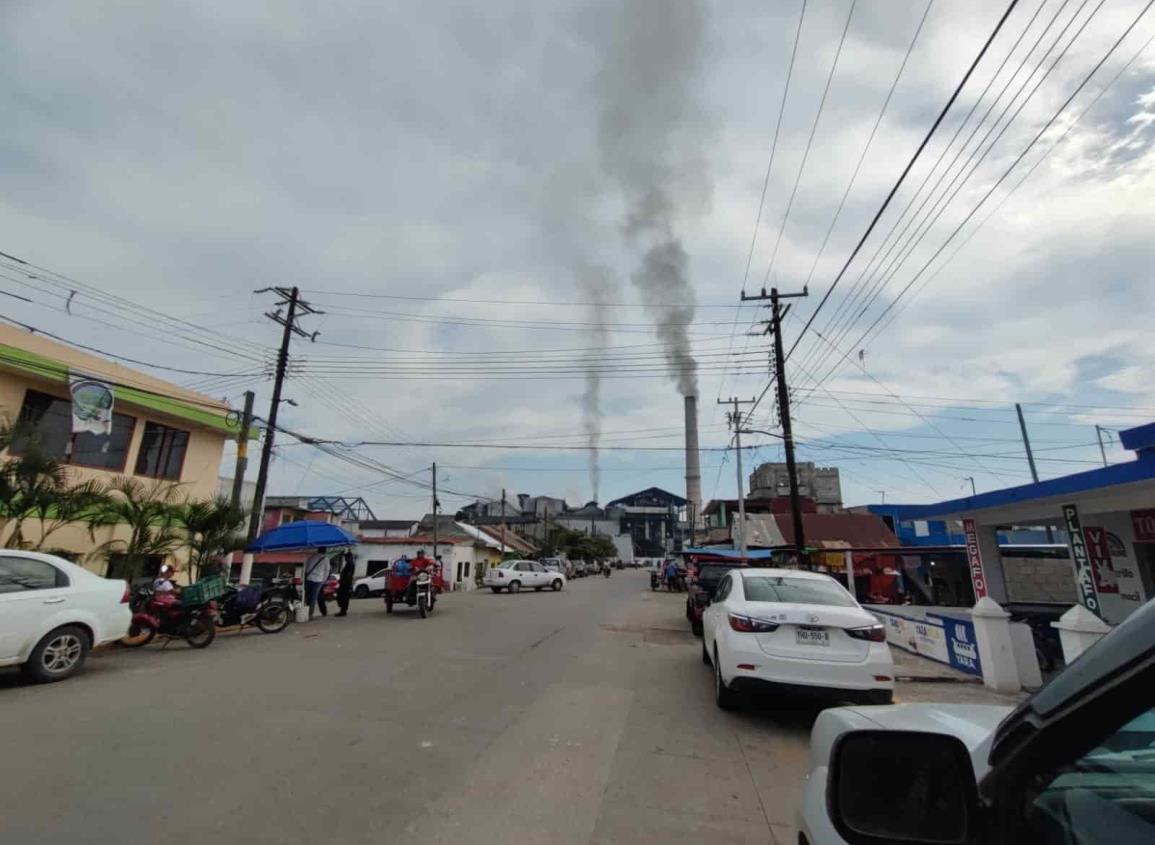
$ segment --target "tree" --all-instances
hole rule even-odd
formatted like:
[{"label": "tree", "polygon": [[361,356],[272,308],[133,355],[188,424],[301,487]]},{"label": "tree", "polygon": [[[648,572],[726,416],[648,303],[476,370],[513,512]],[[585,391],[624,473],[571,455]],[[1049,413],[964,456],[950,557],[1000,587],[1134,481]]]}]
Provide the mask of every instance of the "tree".
[{"label": "tree", "polygon": [[190,551],[189,558],[190,574],[194,581],[205,575],[215,574],[220,567],[220,557],[225,553],[243,546],[245,538],[243,530],[246,519],[246,512],[238,507],[234,507],[228,499],[219,498],[212,500],[193,500],[182,503],[176,509],[176,521],[185,534],[185,539]]},{"label": "tree", "polygon": [[183,544],[178,521],[177,485],[160,481],[149,484],[127,477],[119,477],[109,485],[107,498],[96,509],[88,521],[92,530],[102,526],[126,525],[129,531],[128,539],[114,538],[101,544],[92,552],[108,560],[119,555],[123,561],[120,575],[130,580],[141,575],[149,558],[167,556]]},{"label": "tree", "polygon": [[67,525],[86,521],[98,514],[108,499],[104,483],[91,480],[54,491],[54,495],[46,495],[36,502],[32,516],[40,520],[41,529],[40,538],[33,548],[38,551],[43,550],[50,536]]}]

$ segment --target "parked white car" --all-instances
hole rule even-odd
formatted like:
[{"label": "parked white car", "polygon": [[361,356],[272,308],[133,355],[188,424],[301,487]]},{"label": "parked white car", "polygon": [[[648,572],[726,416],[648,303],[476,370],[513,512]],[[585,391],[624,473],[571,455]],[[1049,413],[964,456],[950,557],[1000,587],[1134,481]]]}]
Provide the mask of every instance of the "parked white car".
[{"label": "parked white car", "polygon": [[881,704],[892,701],[895,672],[883,625],[857,602],[837,581],[827,575],[797,570],[757,568],[734,568],[721,579],[703,616],[702,660],[714,667],[716,704],[726,710],[736,705],[741,692],[780,688],[804,688],[814,691],[833,691],[844,697]]},{"label": "parked white car", "polygon": [[385,567],[368,576],[358,579],[354,582],[352,594],[356,598],[367,598],[383,594],[389,573],[389,567]]},{"label": "parked white car", "polygon": [[1155,661],[1155,604],[1153,600],[1137,611],[1017,708],[955,704],[920,704],[833,708],[820,714],[811,733],[810,768],[799,813],[799,845],[845,845],[977,843],[984,845],[1096,845],[1136,845],[1155,842]]},{"label": "parked white car", "polygon": [[495,567],[491,567],[486,571],[484,583],[496,593],[506,590],[512,593],[531,588],[538,591],[549,588],[555,591],[561,590],[566,582],[565,575],[549,569],[537,561],[520,560],[518,561],[505,561]]},{"label": "parked white car", "polygon": [[25,551],[0,551],[0,666],[20,665],[28,676],[38,682],[58,681],[68,677],[80,669],[92,647],[118,640],[127,634],[131,620],[129,605],[130,593],[123,581],[102,578],[57,556]]}]

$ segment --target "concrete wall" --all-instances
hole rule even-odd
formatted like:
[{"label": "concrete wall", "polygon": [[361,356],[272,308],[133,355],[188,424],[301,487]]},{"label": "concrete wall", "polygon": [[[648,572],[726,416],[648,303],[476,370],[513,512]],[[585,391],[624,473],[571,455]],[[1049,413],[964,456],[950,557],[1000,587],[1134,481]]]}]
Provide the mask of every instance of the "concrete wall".
[{"label": "concrete wall", "polygon": [[1028,602],[1050,602],[1072,604],[1076,601],[1076,593],[1070,560],[1063,559],[1026,558],[1003,556],[1002,563],[1009,601]]}]

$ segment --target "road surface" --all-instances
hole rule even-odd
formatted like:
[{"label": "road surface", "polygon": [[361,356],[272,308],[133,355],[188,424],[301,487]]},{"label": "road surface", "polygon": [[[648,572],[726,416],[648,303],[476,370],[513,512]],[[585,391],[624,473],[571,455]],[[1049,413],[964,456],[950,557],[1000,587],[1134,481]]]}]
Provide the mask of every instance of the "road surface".
[{"label": "road surface", "polygon": [[575,581],[559,593],[446,595],[426,621],[409,610],[386,616],[380,599],[354,601],[350,617],[292,626],[280,635],[225,634],[203,652],[178,644],[96,654],[83,674],[61,684],[27,687],[15,672],[0,670],[0,711],[5,729],[0,765],[0,841],[24,845],[126,842],[205,843],[411,843],[585,845],[589,843],[791,843],[814,707],[722,713],[713,705],[711,676],[681,615],[683,596],[649,592],[647,573],[628,571]]}]

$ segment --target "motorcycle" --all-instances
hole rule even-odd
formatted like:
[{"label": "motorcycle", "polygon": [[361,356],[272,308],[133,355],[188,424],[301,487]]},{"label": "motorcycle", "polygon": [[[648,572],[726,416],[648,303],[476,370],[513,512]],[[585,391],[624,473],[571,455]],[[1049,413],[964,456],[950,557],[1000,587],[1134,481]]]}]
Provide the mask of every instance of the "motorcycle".
[{"label": "motorcycle", "polygon": [[660,576],[658,570],[651,570],[650,575],[650,587],[652,591],[659,591],[662,585]]},{"label": "motorcycle", "polygon": [[133,612],[128,634],[121,641],[125,647],[141,647],[151,642],[158,634],[171,638],[183,638],[191,648],[205,648],[216,638],[215,603],[211,600],[186,604],[172,593],[156,593],[149,585],[138,589],[130,606]]},{"label": "motorcycle", "polygon": [[218,607],[217,624],[223,627],[238,626],[242,628],[248,626],[255,626],[265,633],[278,633],[286,628],[291,618],[287,603],[279,593],[263,590],[260,586],[249,586],[243,587],[228,586]]},{"label": "motorcycle", "polygon": [[603,574],[605,578],[609,578],[612,574],[612,570],[610,566],[606,565],[603,570]]},{"label": "motorcycle", "polygon": [[384,594],[384,600],[387,613],[392,613],[395,604],[402,602],[410,606],[416,606],[420,617],[424,618],[433,611],[438,595],[444,588],[440,567],[433,566],[390,571]]}]

